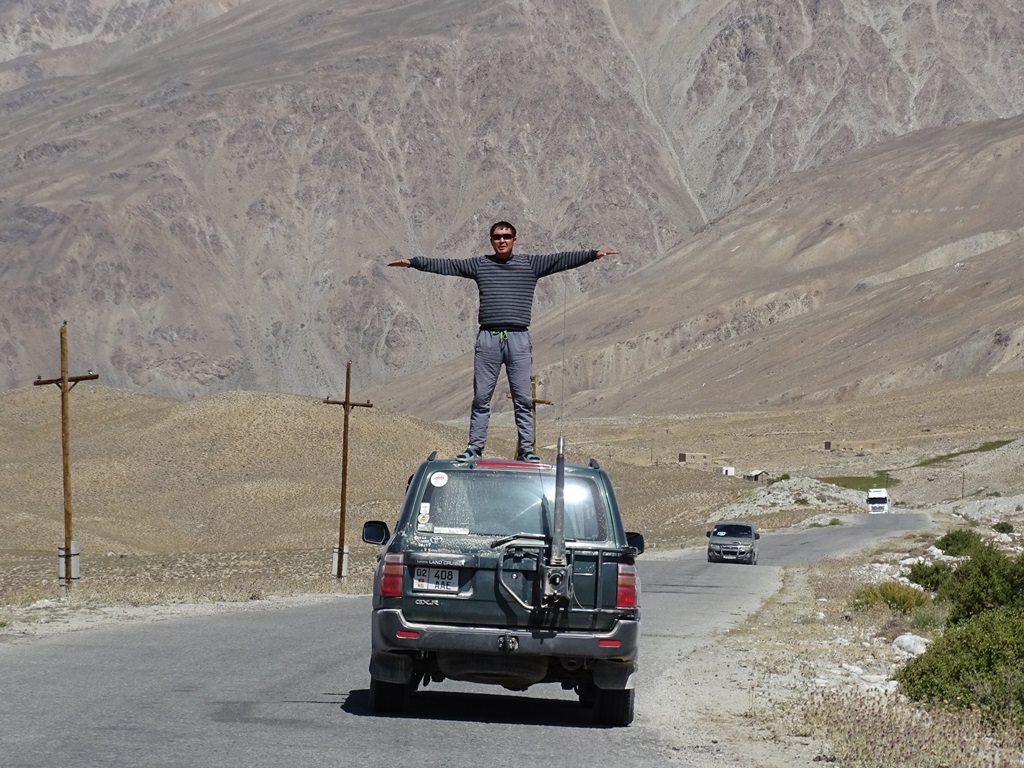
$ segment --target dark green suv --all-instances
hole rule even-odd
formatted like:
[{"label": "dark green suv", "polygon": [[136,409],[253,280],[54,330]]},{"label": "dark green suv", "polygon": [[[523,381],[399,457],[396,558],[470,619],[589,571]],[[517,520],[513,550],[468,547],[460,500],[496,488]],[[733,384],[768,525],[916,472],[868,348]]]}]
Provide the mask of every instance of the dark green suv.
[{"label": "dark green suv", "polygon": [[640,624],[639,583],[634,558],[644,550],[643,535],[625,532],[609,476],[592,460],[589,466],[566,465],[561,455],[556,465],[480,458],[466,462],[430,457],[412,475],[394,535],[383,521],[365,523],[363,541],[385,546],[378,559],[373,596],[370,702],[376,712],[403,712],[409,695],[420,687],[448,679],[501,686],[522,691],[537,683],[554,683],[575,691],[584,705],[592,706],[598,723],[621,726],[632,722]]}]

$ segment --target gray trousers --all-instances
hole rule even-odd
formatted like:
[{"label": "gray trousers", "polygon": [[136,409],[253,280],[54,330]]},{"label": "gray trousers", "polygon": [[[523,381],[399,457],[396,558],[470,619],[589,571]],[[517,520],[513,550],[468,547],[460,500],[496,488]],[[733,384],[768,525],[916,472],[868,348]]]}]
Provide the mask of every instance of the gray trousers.
[{"label": "gray trousers", "polygon": [[518,455],[533,451],[534,429],[532,410],[532,342],[528,331],[493,332],[482,330],[478,334],[475,347],[474,368],[474,390],[469,429],[469,445],[482,452],[486,442],[492,399],[502,365],[505,365],[513,403],[515,421],[518,433]]}]

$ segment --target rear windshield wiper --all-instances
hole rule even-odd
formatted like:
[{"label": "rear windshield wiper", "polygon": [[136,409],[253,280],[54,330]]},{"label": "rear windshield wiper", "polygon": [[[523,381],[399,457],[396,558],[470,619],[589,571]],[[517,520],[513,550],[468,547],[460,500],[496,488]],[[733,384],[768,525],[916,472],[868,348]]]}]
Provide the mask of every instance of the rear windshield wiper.
[{"label": "rear windshield wiper", "polygon": [[547,542],[549,537],[544,534],[521,532],[505,536],[497,539],[491,542],[491,548],[497,548],[518,539],[527,539]]}]

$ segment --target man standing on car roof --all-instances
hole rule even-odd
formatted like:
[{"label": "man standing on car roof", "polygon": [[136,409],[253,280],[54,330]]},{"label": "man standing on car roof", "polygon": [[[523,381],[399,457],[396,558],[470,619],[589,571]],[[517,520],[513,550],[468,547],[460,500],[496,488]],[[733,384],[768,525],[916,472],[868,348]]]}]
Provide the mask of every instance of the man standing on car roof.
[{"label": "man standing on car roof", "polygon": [[571,251],[545,255],[513,254],[516,232],[514,225],[501,220],[490,227],[490,240],[494,253],[465,259],[417,257],[389,262],[388,266],[409,267],[430,273],[467,278],[476,281],[479,295],[479,332],[476,340],[474,360],[474,391],[471,411],[468,447],[455,458],[465,460],[481,457],[486,442],[492,397],[503,363],[505,367],[511,392],[518,435],[517,460],[536,462],[541,460],[533,453],[534,429],[532,410],[532,344],[529,332],[535,288],[539,278],[574,268],[618,252],[614,250]]}]

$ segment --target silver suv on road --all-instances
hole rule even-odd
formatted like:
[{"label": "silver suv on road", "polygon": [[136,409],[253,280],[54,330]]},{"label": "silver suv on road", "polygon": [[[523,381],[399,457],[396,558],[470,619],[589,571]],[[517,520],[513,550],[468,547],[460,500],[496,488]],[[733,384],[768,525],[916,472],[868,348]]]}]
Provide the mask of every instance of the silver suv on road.
[{"label": "silver suv on road", "polygon": [[708,538],[707,557],[708,562],[740,562],[756,566],[758,559],[758,542],[760,534],[752,523],[736,521],[724,521],[715,524],[711,530],[706,533]]}]

